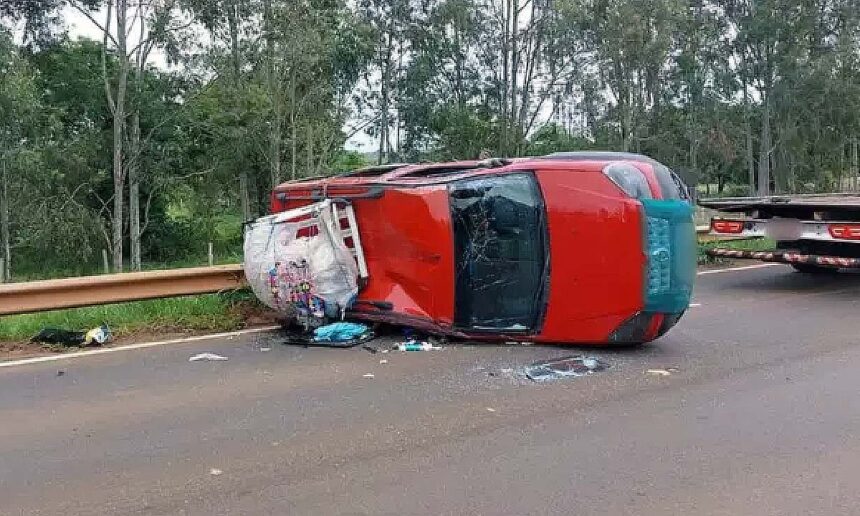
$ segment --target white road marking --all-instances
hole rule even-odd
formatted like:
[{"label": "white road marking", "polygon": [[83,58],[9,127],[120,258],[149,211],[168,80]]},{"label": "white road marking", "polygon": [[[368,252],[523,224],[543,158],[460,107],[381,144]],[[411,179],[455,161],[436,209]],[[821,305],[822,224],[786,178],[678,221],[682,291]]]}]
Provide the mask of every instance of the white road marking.
[{"label": "white road marking", "polygon": [[715,274],[738,271],[749,270],[769,267],[778,266],[783,266],[786,264],[776,263],[763,263],[763,264],[719,269],[707,270],[698,272],[697,275],[704,275]]},{"label": "white road marking", "polygon": [[280,326],[273,325],[263,327],[213,334],[204,335],[173,339],[161,341],[134,344],[76,352],[67,353],[9,361],[0,362],[0,368],[17,366],[36,363],[50,362],[74,358],[132,350],[141,349],[173,344],[178,344],[208,340],[226,338],[244,335],[267,332],[280,328]]},{"label": "white road marking", "polygon": [[[172,344],[179,344],[213,339],[230,338],[237,336],[271,331],[279,328],[281,326],[273,325],[264,327],[221,333],[204,335],[160,341],[127,345],[46,356],[0,362],[0,368],[55,361],[130,350],[143,349]],[[756,265],[701,271],[696,275],[705,275],[747,270],[783,265],[778,263],[765,263]],[[700,307],[700,303],[694,303],[689,307]]]},{"label": "white road marking", "polygon": [[689,307],[693,308],[696,307],[700,307],[702,306],[701,303],[693,303],[689,304]]}]

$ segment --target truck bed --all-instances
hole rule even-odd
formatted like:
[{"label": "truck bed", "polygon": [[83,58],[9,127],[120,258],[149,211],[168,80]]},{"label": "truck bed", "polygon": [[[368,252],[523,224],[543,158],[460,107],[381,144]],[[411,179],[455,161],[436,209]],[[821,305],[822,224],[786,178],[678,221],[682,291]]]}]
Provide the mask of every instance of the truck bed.
[{"label": "truck bed", "polygon": [[746,197],[707,199],[700,200],[698,204],[704,207],[730,213],[747,213],[758,212],[760,217],[785,217],[811,220],[815,218],[815,212],[823,213],[825,219],[836,219],[851,214],[852,219],[860,215],[860,194],[856,193],[834,194],[786,195],[763,197]]}]

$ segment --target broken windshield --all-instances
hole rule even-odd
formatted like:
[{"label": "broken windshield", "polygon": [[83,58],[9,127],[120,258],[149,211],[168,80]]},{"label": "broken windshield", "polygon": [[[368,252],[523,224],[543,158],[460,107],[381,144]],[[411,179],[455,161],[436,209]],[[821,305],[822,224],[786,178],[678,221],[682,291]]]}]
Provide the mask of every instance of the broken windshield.
[{"label": "broken windshield", "polygon": [[523,173],[464,180],[452,183],[449,188],[455,243],[456,288],[455,321],[458,326],[475,330],[502,331],[527,331],[535,328],[541,315],[548,256],[546,245],[545,210],[540,192],[532,174]]}]

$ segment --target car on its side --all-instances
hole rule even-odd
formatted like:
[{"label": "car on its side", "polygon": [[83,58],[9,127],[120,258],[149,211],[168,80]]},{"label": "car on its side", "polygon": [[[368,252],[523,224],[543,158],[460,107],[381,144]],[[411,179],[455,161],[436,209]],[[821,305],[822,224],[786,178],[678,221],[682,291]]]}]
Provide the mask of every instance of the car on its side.
[{"label": "car on its side", "polygon": [[644,343],[659,337],[676,324],[688,307],[695,277],[696,244],[692,210],[685,185],[670,169],[652,159],[637,154],[606,152],[555,153],[544,157],[370,167],[338,176],[290,181],[273,190],[271,210],[276,214],[326,199],[353,206],[366,273],[349,317],[403,325],[432,333],[471,338],[560,343]]}]

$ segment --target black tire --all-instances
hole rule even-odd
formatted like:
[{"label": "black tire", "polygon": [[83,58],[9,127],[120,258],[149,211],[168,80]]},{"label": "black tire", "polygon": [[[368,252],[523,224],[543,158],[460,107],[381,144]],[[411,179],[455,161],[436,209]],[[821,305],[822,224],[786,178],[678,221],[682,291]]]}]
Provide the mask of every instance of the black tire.
[{"label": "black tire", "polygon": [[809,264],[791,264],[792,267],[798,272],[806,274],[834,274],[838,272],[838,268],[825,267],[817,265]]}]

